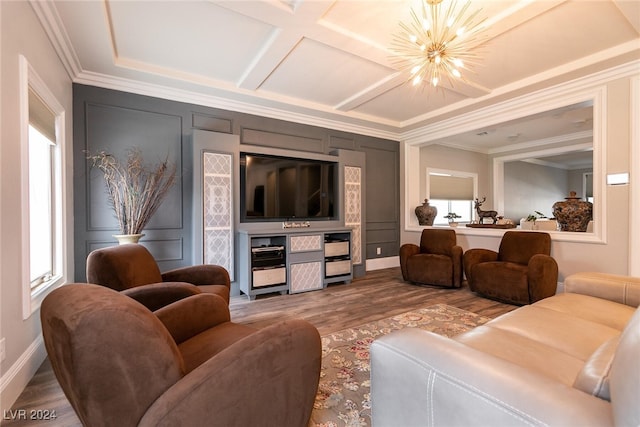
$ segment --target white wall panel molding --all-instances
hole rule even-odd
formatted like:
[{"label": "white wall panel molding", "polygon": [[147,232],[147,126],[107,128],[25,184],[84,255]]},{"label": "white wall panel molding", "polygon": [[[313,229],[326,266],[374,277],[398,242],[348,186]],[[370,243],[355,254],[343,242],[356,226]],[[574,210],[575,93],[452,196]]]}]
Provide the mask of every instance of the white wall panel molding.
[{"label": "white wall panel molding", "polygon": [[629,259],[629,274],[633,276],[640,276],[640,224],[637,219],[640,218],[640,123],[638,118],[640,117],[640,76],[635,76],[631,81],[630,131],[630,143],[631,147],[630,158],[630,175],[631,179],[630,186],[630,191],[629,234],[630,238]]}]

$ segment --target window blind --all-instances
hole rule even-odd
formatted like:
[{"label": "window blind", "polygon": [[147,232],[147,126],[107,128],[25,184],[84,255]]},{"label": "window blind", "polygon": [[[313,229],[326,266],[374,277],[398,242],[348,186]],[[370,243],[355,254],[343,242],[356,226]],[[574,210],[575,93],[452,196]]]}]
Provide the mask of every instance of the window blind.
[{"label": "window blind", "polygon": [[52,142],[56,142],[55,129],[55,115],[40,98],[38,95],[31,90],[29,90],[29,97],[28,101],[29,107],[29,123]]},{"label": "window blind", "polygon": [[429,178],[430,188],[429,190],[430,194],[428,198],[438,200],[473,200],[473,178],[468,177],[442,176],[430,174]]}]

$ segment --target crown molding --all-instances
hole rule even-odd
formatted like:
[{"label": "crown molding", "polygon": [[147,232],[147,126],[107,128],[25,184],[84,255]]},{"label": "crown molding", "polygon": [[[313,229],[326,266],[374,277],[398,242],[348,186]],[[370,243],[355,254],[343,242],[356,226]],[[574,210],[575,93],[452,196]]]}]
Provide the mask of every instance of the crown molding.
[{"label": "crown molding", "polygon": [[[585,139],[593,140],[593,133],[592,129],[587,131],[577,132],[563,135],[559,135],[538,140],[529,141],[517,144],[513,144],[506,147],[501,147],[488,150],[486,154],[490,154],[490,155],[516,151],[517,150],[521,150],[525,151],[546,146],[557,144],[565,144],[569,142],[573,142]],[[591,147],[591,144],[587,145]]]},{"label": "crown molding", "polygon": [[73,79],[74,83],[83,84],[147,96],[243,113],[314,126],[397,141],[399,141],[399,130],[389,129],[391,130],[380,129],[363,124],[349,122],[344,118],[321,117],[318,112],[304,113],[242,101],[220,96],[209,95],[170,87],[111,76],[92,72],[82,71]]},{"label": "crown molding", "polygon": [[73,47],[60,17],[55,7],[52,2],[46,1],[29,0],[29,2],[54,48],[67,73],[72,80],[81,72],[82,68],[77,55]]},{"label": "crown molding", "polygon": [[[53,1],[28,0],[31,5],[68,74],[74,83],[90,85],[148,96],[222,109],[375,137],[397,141],[405,141],[409,144],[425,144],[432,140],[477,128],[481,122],[484,127],[491,119],[495,123],[532,114],[530,103],[540,104],[540,99],[566,95],[570,91],[638,73],[640,61],[636,61],[571,81],[513,98],[509,100],[431,124],[420,124],[446,114],[455,114],[456,110],[487,101],[574,71],[637,50],[637,43],[629,42],[603,52],[598,53],[499,88],[484,96],[454,104],[404,122],[383,121],[373,116],[359,116],[344,112],[346,105],[338,105],[336,110],[316,105],[296,105],[285,99],[274,99],[236,92],[232,89],[222,89],[207,85],[210,90],[227,92],[222,95],[206,95],[199,92],[102,74],[84,70],[72,45]],[[137,72],[157,74],[150,70],[135,68]],[[359,99],[350,99],[346,103],[357,103]],[[189,80],[183,80],[187,83],[202,84]],[[416,129],[404,130],[414,125]]]}]

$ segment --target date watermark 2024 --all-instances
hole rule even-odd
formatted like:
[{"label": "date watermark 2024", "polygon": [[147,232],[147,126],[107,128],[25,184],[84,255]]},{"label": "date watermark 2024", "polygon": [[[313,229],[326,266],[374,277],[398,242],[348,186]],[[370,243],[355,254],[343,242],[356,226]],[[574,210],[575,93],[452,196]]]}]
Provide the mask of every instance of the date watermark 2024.
[{"label": "date watermark 2024", "polygon": [[3,416],[3,420],[7,421],[26,420],[42,420],[40,421],[54,420],[57,418],[56,411],[47,409],[34,409],[30,410],[24,409],[16,409],[14,410],[4,410]]}]

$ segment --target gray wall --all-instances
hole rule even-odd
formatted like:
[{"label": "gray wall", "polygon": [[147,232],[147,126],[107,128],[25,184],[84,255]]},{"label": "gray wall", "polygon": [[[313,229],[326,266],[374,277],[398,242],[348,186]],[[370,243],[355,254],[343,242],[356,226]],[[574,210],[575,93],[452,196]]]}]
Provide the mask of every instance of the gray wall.
[{"label": "gray wall", "polygon": [[553,217],[553,204],[558,201],[562,201],[568,196],[569,174],[566,170],[520,161],[504,162],[504,203],[505,209],[504,216],[517,222],[538,210],[549,218]]},{"label": "gray wall", "polygon": [[[159,261],[161,270],[192,264],[192,207],[193,191],[192,178],[193,168],[192,133],[196,129],[239,135],[241,144],[288,149],[303,152],[327,154],[338,148],[364,152],[366,159],[365,181],[366,187],[366,251],[368,259],[397,255],[399,247],[399,142],[262,117],[77,84],[73,86],[74,109],[74,151],[75,281],[85,281],[85,258],[92,249],[116,244],[112,236],[118,233],[117,224],[108,205],[100,173],[90,170],[86,154],[104,150],[120,156],[127,147],[139,147],[148,162],[155,163],[167,157],[178,165],[179,180],[150,225],[145,230],[144,243]],[[382,249],[380,255],[375,254],[378,247]]]},{"label": "gray wall", "polygon": [[[397,143],[390,141],[382,141],[371,138],[360,144],[360,151],[366,152],[364,178],[365,184],[364,211],[363,216],[365,223],[363,239],[366,235],[366,243],[365,247],[367,259],[383,257],[397,256],[399,252],[400,204],[399,193],[400,189],[399,180],[399,151]],[[377,254],[377,248],[380,248],[380,254]]]}]

